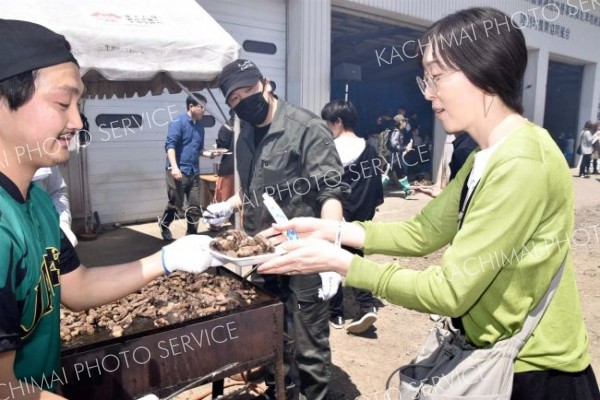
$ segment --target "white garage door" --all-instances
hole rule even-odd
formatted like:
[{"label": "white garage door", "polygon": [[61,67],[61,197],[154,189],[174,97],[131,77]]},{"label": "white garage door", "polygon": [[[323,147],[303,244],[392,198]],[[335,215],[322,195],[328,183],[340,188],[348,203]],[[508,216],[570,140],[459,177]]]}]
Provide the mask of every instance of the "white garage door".
[{"label": "white garage door", "polygon": [[[128,222],[152,220],[160,216],[167,201],[164,179],[164,163],[165,159],[164,144],[169,120],[185,110],[185,94],[172,95],[167,94],[159,96],[149,96],[131,99],[87,100],[85,112],[90,124],[92,142],[88,147],[88,174],[90,186],[91,209],[98,213],[101,223]],[[198,0],[199,4],[217,20],[244,49],[240,57],[252,59],[265,75],[277,83],[277,93],[285,98],[286,44],[286,0],[219,0]],[[214,127],[206,129],[205,147],[210,148],[214,143],[219,126],[218,122]],[[211,173],[213,169],[213,160],[201,157],[201,173]],[[215,89],[213,93],[223,109],[228,112],[219,90]],[[204,89],[201,93],[208,99],[211,110],[217,110],[208,92]],[[200,27],[193,34],[211,34]],[[98,126],[115,120],[112,126]],[[141,116],[141,125],[136,126]]]}]

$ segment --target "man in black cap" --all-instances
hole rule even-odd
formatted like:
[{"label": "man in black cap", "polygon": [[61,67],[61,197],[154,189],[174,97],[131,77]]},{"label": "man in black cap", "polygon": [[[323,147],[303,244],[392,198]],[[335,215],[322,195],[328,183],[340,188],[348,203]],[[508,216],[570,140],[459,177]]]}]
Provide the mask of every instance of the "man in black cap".
[{"label": "man in black cap", "polygon": [[[317,115],[288,103],[274,95],[270,80],[264,77],[254,63],[248,60],[238,60],[226,65],[219,77],[219,86],[228,104],[242,121],[236,149],[237,170],[240,176],[242,192],[223,202],[210,205],[204,215],[210,224],[218,224],[228,219],[233,212],[243,209],[243,229],[252,236],[271,226],[273,220],[263,202],[262,193],[270,194],[288,218],[306,216],[342,220],[342,199],[349,189],[341,180],[343,169],[329,129]],[[332,284],[327,275],[289,276],[256,275],[254,280],[286,303],[286,331],[293,340],[294,356],[298,372],[300,398],[318,400],[327,398],[331,354],[329,345],[328,300],[337,291],[337,282]],[[265,380],[269,388],[262,398],[276,398],[271,374]]]},{"label": "man in black cap", "polygon": [[156,277],[177,269],[193,272],[202,272],[213,262],[206,248],[210,238],[196,235],[186,237],[141,260],[119,265],[87,269],[81,265],[73,246],[59,228],[59,219],[48,193],[30,181],[40,167],[51,167],[68,160],[68,143],[82,126],[77,103],[84,90],[77,63],[65,38],[39,25],[30,22],[0,19],[0,150],[0,266],[0,399],[41,398],[60,398],[51,392],[58,376],[63,376],[60,366],[59,302],[74,310],[83,310],[113,301],[138,290]]}]

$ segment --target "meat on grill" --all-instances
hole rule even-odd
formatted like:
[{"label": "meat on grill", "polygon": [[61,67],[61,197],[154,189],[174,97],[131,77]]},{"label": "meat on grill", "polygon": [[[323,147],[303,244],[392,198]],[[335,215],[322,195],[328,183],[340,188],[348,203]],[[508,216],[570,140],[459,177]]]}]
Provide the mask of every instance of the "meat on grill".
[{"label": "meat on grill", "polygon": [[81,335],[91,335],[100,330],[108,330],[113,337],[121,337],[137,318],[151,319],[156,327],[163,326],[237,308],[252,303],[257,297],[256,290],[228,276],[209,274],[194,274],[177,271],[167,277],[163,276],[156,279],[136,293],[130,295],[116,302],[80,312],[73,312],[61,306],[61,338],[63,342],[68,342]]}]

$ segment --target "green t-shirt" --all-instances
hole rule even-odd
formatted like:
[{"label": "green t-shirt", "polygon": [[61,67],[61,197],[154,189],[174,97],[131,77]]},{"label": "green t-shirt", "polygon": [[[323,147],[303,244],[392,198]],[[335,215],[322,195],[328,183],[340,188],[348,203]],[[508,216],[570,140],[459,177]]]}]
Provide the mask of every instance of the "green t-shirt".
[{"label": "green t-shirt", "polygon": [[60,328],[59,324],[60,312],[60,274],[69,272],[78,267],[79,262],[73,248],[61,233],[57,213],[49,196],[35,184],[31,184],[26,201],[24,200],[14,183],[0,173],[0,352],[16,350],[14,369],[16,377],[29,383],[33,380],[48,389],[44,382],[51,383],[53,371],[59,371],[60,363]]}]

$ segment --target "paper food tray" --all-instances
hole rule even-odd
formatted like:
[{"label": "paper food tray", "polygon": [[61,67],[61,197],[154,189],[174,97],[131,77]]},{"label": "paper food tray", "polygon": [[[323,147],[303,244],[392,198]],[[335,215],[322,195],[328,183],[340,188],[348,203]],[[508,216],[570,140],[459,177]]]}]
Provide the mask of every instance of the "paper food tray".
[{"label": "paper food tray", "polygon": [[271,253],[266,253],[259,255],[238,258],[224,254],[216,250],[209,246],[209,250],[213,257],[223,261],[225,263],[232,263],[238,266],[249,266],[263,263],[269,260],[279,256],[283,254],[284,252],[279,246],[275,247],[275,252]]}]

